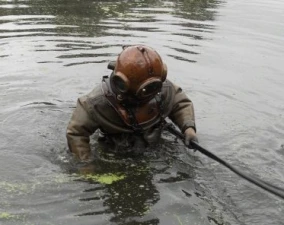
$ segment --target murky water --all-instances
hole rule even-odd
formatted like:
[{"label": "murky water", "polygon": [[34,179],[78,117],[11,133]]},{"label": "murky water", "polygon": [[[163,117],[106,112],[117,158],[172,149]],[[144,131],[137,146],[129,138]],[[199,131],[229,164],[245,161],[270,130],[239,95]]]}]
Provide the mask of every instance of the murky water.
[{"label": "murky water", "polygon": [[[265,192],[243,180],[218,164],[198,153],[185,154],[185,148],[170,135],[166,133],[162,146],[141,158],[111,159],[105,157],[98,160],[92,174],[79,173],[67,153],[65,130],[78,97],[90,91],[101,79],[102,75],[108,75],[107,62],[114,59],[123,45],[142,43],[152,46],[161,54],[169,69],[169,78],[183,87],[195,105],[199,139],[201,144],[234,165],[280,187],[284,181],[284,77],[283,61],[284,47],[284,3],[280,1],[256,0],[248,1],[242,0],[134,1],[47,0],[0,0],[0,156],[0,224],[53,225],[70,224],[145,224],[179,225],[184,224],[258,224],[272,225],[284,224],[284,201]],[[93,147],[98,148],[94,140]]]}]

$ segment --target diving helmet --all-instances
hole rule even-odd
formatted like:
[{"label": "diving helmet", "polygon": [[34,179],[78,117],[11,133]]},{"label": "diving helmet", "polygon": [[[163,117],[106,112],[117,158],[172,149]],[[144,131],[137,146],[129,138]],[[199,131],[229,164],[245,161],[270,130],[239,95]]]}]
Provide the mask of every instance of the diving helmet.
[{"label": "diving helmet", "polygon": [[162,85],[166,78],[167,74],[167,66],[163,62],[159,54],[153,49],[149,47],[142,45],[135,45],[133,46],[129,46],[123,47],[123,51],[119,55],[116,61],[114,66],[114,70],[110,78],[112,87],[114,88],[117,95],[123,98],[134,98],[138,100],[142,100],[149,99],[153,98],[157,93],[161,91]]}]

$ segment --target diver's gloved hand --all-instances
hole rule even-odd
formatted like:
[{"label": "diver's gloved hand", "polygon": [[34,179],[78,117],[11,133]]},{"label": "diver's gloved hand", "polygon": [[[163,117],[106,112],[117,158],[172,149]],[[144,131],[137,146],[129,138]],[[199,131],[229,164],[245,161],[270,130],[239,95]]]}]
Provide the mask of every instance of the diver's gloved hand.
[{"label": "diver's gloved hand", "polygon": [[80,174],[86,174],[93,173],[95,170],[94,156],[89,152],[85,152],[85,154],[79,154],[80,158],[77,158],[76,161],[77,161],[75,165],[75,166]]},{"label": "diver's gloved hand", "polygon": [[88,163],[93,161],[93,156],[91,152],[91,150],[89,146],[89,144],[86,148],[86,146],[80,146],[78,147],[76,146],[72,148],[73,150],[72,152],[75,159],[82,163]]},{"label": "diver's gloved hand", "polygon": [[78,170],[79,173],[81,174],[88,175],[86,174],[91,174],[96,172],[96,167],[94,162],[90,163],[88,163],[82,164],[77,166]]},{"label": "diver's gloved hand", "polygon": [[184,133],[185,137],[185,142],[186,146],[191,147],[190,144],[191,140],[192,141],[198,142],[198,140],[195,130],[191,127],[189,128],[187,128]]}]

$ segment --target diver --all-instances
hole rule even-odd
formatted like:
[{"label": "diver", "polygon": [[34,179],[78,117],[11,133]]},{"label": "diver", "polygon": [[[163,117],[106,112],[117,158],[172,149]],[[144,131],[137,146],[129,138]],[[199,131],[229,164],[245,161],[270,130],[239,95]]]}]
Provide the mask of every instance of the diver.
[{"label": "diver", "polygon": [[98,140],[107,144],[111,152],[118,153],[125,153],[133,151],[143,152],[145,148],[155,144],[159,141],[161,134],[166,123],[164,119],[170,119],[181,131],[185,137],[185,144],[188,145],[192,141],[197,141],[196,128],[193,103],[179,87],[167,79],[167,66],[162,60],[159,54],[152,48],[144,45],[133,45],[129,46],[124,46],[122,51],[114,62],[109,63],[108,68],[112,70],[110,76],[103,76],[101,84],[94,88],[90,93],[78,98],[77,104],[67,128],[67,140],[69,149],[74,156],[81,162],[91,162],[93,159],[90,143],[90,136],[98,130],[99,134]]}]

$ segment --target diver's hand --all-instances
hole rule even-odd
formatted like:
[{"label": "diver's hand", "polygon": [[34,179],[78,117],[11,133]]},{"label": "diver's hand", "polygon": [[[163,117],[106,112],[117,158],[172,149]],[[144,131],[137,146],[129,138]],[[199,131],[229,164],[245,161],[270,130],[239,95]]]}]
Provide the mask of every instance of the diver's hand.
[{"label": "diver's hand", "polygon": [[89,148],[85,149],[87,148],[76,148],[73,154],[76,159],[77,160],[81,163],[89,163],[93,161],[94,159],[92,154]]},{"label": "diver's hand", "polygon": [[190,142],[193,141],[198,142],[198,140],[195,130],[191,127],[189,128],[187,128],[184,133],[185,137],[185,142],[186,146],[190,147]]},{"label": "diver's hand", "polygon": [[74,158],[75,162],[75,166],[80,174],[87,174],[92,172],[93,170],[94,172],[94,158],[93,154],[89,151],[87,151],[84,149],[80,149],[80,151],[76,151],[75,154],[73,153]]},{"label": "diver's hand", "polygon": [[84,175],[89,174],[95,173],[95,171],[96,167],[94,162],[89,162],[91,163],[86,163],[79,165],[78,166],[78,171],[79,173]]}]

